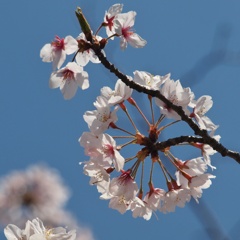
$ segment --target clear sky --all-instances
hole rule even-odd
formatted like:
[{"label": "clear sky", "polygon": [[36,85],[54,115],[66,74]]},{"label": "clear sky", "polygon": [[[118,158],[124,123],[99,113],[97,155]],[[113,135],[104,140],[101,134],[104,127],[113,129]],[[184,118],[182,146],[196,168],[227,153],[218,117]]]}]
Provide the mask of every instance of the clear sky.
[{"label": "clear sky", "polygon": [[[217,176],[210,188],[205,191],[198,205],[191,201],[184,209],[177,208],[175,213],[163,214],[159,212],[148,221],[133,218],[129,212],[123,215],[108,207],[108,202],[100,200],[96,188],[89,185],[89,178],[83,174],[82,167],[77,163],[88,159],[77,141],[83,131],[89,131],[82,116],[85,111],[94,109],[92,104],[99,92],[100,88],[108,85],[114,87],[116,78],[100,65],[89,64],[86,68],[89,74],[90,88],[84,92],[79,89],[75,97],[69,101],[64,100],[59,90],[49,90],[48,82],[51,71],[51,64],[43,63],[38,54],[44,44],[53,41],[55,34],[63,37],[70,35],[76,37],[81,32],[74,12],[78,5],[82,8],[93,29],[96,30],[102,21],[105,12],[114,2],[106,0],[50,0],[33,1],[27,0],[16,1],[12,0],[5,1],[1,0],[0,7],[1,42],[0,49],[1,56],[0,133],[0,156],[1,162],[0,175],[3,176],[15,169],[24,169],[30,165],[43,162],[59,170],[67,185],[71,188],[72,196],[67,207],[78,218],[79,222],[92,229],[94,235],[97,240],[144,239],[183,239],[188,240],[197,239],[220,239],[216,233],[213,238],[209,238],[209,228],[215,228],[230,239],[239,239],[240,215],[239,203],[240,199],[239,183],[240,179],[240,166],[231,158],[224,158],[217,154],[212,158],[212,163],[218,168],[212,173]],[[239,140],[239,122],[240,112],[239,105],[240,73],[240,2],[236,0],[137,0],[123,0],[124,12],[132,10],[137,11],[136,22],[134,28],[149,43],[142,49],[134,49],[129,46],[125,51],[120,51],[119,40],[110,41],[105,50],[108,57],[121,70],[130,76],[134,70],[148,71],[154,74],[164,75],[170,72],[173,79],[180,79],[184,87],[191,87],[197,98],[203,95],[209,95],[213,97],[214,104],[208,115],[214,123],[220,126],[216,133],[221,135],[221,143],[233,150],[240,151]],[[184,150],[181,154],[183,159],[192,158],[194,153]],[[186,135],[185,128],[175,128],[173,134]],[[100,32],[105,36],[105,31]],[[194,134],[190,131],[186,134]]]}]

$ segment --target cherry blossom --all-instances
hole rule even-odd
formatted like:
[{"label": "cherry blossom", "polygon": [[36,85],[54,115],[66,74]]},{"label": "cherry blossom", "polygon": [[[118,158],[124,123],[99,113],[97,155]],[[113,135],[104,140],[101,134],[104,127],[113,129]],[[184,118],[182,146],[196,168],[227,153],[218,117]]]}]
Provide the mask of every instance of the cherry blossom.
[{"label": "cherry blossom", "polygon": [[109,87],[103,87],[101,90],[101,95],[107,99],[108,100],[108,104],[112,105],[116,105],[116,104],[128,99],[131,95],[133,90],[124,83],[119,79],[116,83],[115,86],[115,90],[113,90]]},{"label": "cherry blossom", "polygon": [[53,69],[60,68],[64,62],[66,58],[66,55],[69,55],[74,53],[78,48],[78,42],[71,36],[65,36],[67,37],[61,39],[59,36],[56,36],[54,41],[51,43],[45,44],[41,50],[40,53],[40,58],[41,56],[43,62],[53,62]]},{"label": "cherry blossom", "polygon": [[[200,149],[201,151],[202,157],[203,155],[204,160],[208,166],[209,166],[213,169],[216,169],[216,167],[211,164],[211,161],[210,156],[216,153],[217,151],[213,149],[210,145],[201,143],[192,143],[192,145]],[[220,135],[215,135],[217,136],[211,136],[219,142],[221,137]],[[212,132],[211,133],[212,135]]]},{"label": "cherry blossom", "polygon": [[170,74],[168,74],[164,76],[155,75],[155,76],[147,72],[143,71],[135,71],[134,73],[134,77],[133,81],[134,81],[139,84],[149,89],[158,90],[159,90],[159,88],[166,80],[170,78]]},{"label": "cherry blossom", "polygon": [[110,123],[118,121],[117,120],[116,112],[118,109],[118,107],[115,107],[113,111],[111,111],[110,107],[106,99],[102,97],[98,97],[96,102],[94,104],[97,109],[98,110],[89,111],[85,112],[84,116],[83,117],[86,123],[87,123],[90,130],[93,134],[98,135],[104,132],[109,127]]},{"label": "cherry blossom", "polygon": [[[86,49],[88,50],[82,49],[80,48],[77,53],[75,57],[75,59],[78,65],[82,66],[82,67],[86,66],[89,62],[90,60],[93,63],[100,63],[100,61],[92,49]],[[86,41],[86,37],[85,37],[84,33],[82,33],[77,37],[77,41],[79,42],[83,41]],[[96,37],[99,42],[102,38],[100,36],[96,36]]]},{"label": "cherry blossom", "polygon": [[117,178],[113,178],[110,182],[109,191],[113,196],[119,196],[117,197],[123,196],[126,201],[132,200],[135,198],[138,191],[138,187],[136,183],[130,175],[131,171],[123,171],[122,169],[122,174],[118,177]]},{"label": "cherry blossom", "polygon": [[192,114],[191,112],[190,117],[191,117],[195,118],[198,123],[200,127],[200,128],[208,130],[216,130],[216,128],[219,127],[214,124],[213,124],[211,120],[206,116],[205,115],[212,106],[213,104],[212,97],[210,96],[205,95],[201,97],[196,101]]},{"label": "cherry blossom", "polygon": [[90,180],[90,185],[97,185],[98,192],[103,193],[101,194],[108,192],[109,183],[110,181],[110,177],[106,169],[102,166],[92,161],[88,161],[84,166],[84,173],[92,178]]},{"label": "cherry blossom", "polygon": [[162,189],[157,188],[153,189],[150,193],[149,191],[144,198],[144,202],[146,202],[149,208],[155,211],[160,208],[161,204],[161,202],[164,198],[165,194],[165,191]]},{"label": "cherry blossom", "polygon": [[[113,4],[106,12],[104,18],[104,25],[106,28],[106,32],[108,37],[113,36],[111,35],[115,34],[115,26],[114,22],[116,15],[117,15],[122,12],[123,4]],[[113,37],[109,39],[112,39],[113,41],[114,37]]]},{"label": "cherry blossom", "polygon": [[7,240],[26,240],[29,238],[25,235],[27,235],[26,231],[21,229],[16,226],[12,224],[8,224],[4,229],[4,234]]},{"label": "cherry blossom", "polygon": [[101,154],[99,149],[98,148],[99,144],[99,140],[98,136],[97,136],[91,132],[83,132],[83,133],[79,139],[79,142],[82,147],[84,147],[85,153],[85,155],[92,157],[96,157],[100,155]]},{"label": "cherry blossom", "polygon": [[120,46],[122,50],[126,49],[128,43],[133,47],[137,48],[141,48],[145,46],[147,42],[134,32],[133,32],[132,28],[134,24],[135,20],[136,12],[132,11],[131,11],[127,13],[122,13],[117,15],[115,19],[115,24],[116,28],[115,29],[116,33],[120,36]]},{"label": "cherry blossom", "polygon": [[10,240],[46,240],[44,239],[53,240],[57,239],[60,240],[75,240],[76,238],[76,232],[77,231],[73,230],[67,232],[65,228],[61,227],[53,228],[46,228],[43,223],[39,218],[37,218],[27,222],[24,230],[19,229],[17,226],[10,224],[4,229],[4,233],[7,239]]},{"label": "cherry blossom", "polygon": [[[179,80],[175,81],[168,79],[167,79],[160,91],[163,95],[164,96],[174,104],[178,106],[181,106],[185,112],[188,112],[187,107],[190,102],[191,98],[191,93],[188,89],[184,89],[181,84]],[[163,114],[169,118],[173,118],[177,120],[181,119],[179,115],[165,104],[164,102],[157,98],[156,99],[156,104],[160,107],[162,115]]]},{"label": "cherry blossom", "polygon": [[151,218],[152,214],[152,210],[153,209],[149,208],[148,204],[147,204],[139,198],[137,197],[131,202],[130,206],[131,212],[132,210],[132,215],[134,218],[138,217],[142,217],[146,220],[149,220]]},{"label": "cherry blossom", "polygon": [[184,207],[186,202],[189,202],[191,197],[190,192],[188,189],[184,189],[180,188],[181,189],[173,189],[167,192],[166,193],[164,197],[163,204],[161,208],[159,209],[164,213],[168,212],[172,212],[174,211],[176,206],[183,207]]},{"label": "cherry blossom", "polygon": [[111,197],[109,204],[109,206],[110,208],[118,210],[121,214],[125,213],[129,208],[129,201],[126,200],[124,196],[125,195],[120,195],[122,196],[117,196]]},{"label": "cherry blossom", "polygon": [[50,88],[57,88],[59,87],[64,97],[64,99],[71,99],[76,93],[78,87],[82,88],[84,90],[88,88],[89,86],[88,73],[84,71],[82,67],[78,65],[74,62],[70,62],[65,66],[67,67],[62,68],[57,71],[52,73],[49,82]]},{"label": "cherry blossom", "polygon": [[198,202],[197,198],[201,197],[202,192],[202,188],[203,189],[209,188],[212,183],[210,178],[215,178],[215,176],[211,174],[207,173],[205,173],[207,170],[207,165],[201,157],[198,158],[185,161],[182,165],[180,161],[179,164],[180,162],[179,168],[180,166],[181,172],[180,170],[176,172],[176,176],[178,185],[182,187],[180,188],[185,188],[190,190],[190,193],[195,199]]}]

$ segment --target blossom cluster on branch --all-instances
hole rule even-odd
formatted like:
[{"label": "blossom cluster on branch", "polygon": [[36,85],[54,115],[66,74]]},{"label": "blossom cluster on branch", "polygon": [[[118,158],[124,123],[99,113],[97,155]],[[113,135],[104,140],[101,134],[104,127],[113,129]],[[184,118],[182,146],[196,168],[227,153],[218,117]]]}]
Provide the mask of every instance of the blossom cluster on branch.
[{"label": "blossom cluster on branch", "polygon": [[[76,11],[76,15],[80,24],[82,31],[78,37],[68,36],[64,38],[56,37],[54,41],[45,45],[41,50],[40,56],[44,62],[53,62],[54,70],[50,77],[50,87],[55,89],[59,87],[65,99],[70,99],[75,96],[78,87],[86,90],[89,86],[89,74],[83,69],[89,62],[100,63],[118,78],[114,89],[103,87],[100,94],[94,103],[95,110],[86,111],[83,117],[89,128],[89,132],[84,132],[79,139],[80,145],[84,147],[85,154],[90,157],[89,161],[84,162],[84,173],[90,177],[90,185],[96,185],[101,199],[109,200],[109,207],[124,213],[128,210],[132,211],[133,217],[142,217],[147,220],[151,218],[152,212],[159,210],[164,213],[174,211],[176,206],[182,207],[193,198],[197,201],[202,195],[202,190],[208,188],[215,176],[207,172],[208,168],[214,169],[210,156],[217,152],[225,156],[230,156],[240,163],[240,154],[229,150],[219,143],[220,136],[215,134],[217,127],[210,118],[206,116],[213,104],[211,96],[206,95],[196,98],[190,88],[184,88],[179,81],[172,80],[170,74],[164,76],[154,75],[146,71],[135,70],[132,76],[127,76],[119,71],[113,64],[109,62],[103,49],[107,46],[109,40],[120,39],[120,46],[123,50],[127,48],[128,44],[136,48],[143,48],[147,42],[132,29],[135,21],[136,12],[132,11],[122,14],[123,4],[115,4],[104,14],[104,20],[94,34],[91,28],[79,7]],[[165,129],[182,121],[186,122],[197,136],[179,136],[163,141],[161,134]],[[199,150],[199,156],[192,159],[182,159],[172,153],[172,147],[176,145],[188,145]],[[148,118],[132,95],[133,90],[145,93],[146,100],[152,112]],[[146,124],[144,132],[140,131],[130,114],[129,107],[134,109],[143,119]],[[137,152],[131,156],[121,153],[127,148],[132,149],[137,146]],[[161,171],[165,184],[153,176],[159,169]],[[73,54],[72,61],[62,67],[67,55]],[[105,28],[107,37],[104,38],[98,35],[102,28]],[[124,121],[128,121],[131,128],[125,129],[120,125]],[[123,113],[125,118],[118,122],[119,111]],[[145,166],[150,163],[150,170],[147,174]],[[174,170],[168,168],[166,161],[170,162]],[[168,119],[168,123],[163,125],[164,119]],[[117,134],[109,135],[108,130]],[[124,139],[128,141],[123,143]]]}]

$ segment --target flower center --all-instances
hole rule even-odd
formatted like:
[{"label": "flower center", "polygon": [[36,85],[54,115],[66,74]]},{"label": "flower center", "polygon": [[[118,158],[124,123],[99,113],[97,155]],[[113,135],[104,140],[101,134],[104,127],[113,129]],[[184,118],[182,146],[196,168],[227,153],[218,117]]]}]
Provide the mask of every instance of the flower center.
[{"label": "flower center", "polygon": [[106,17],[107,25],[109,28],[111,32],[112,30],[113,24],[114,16],[110,18],[109,19],[107,15]]},{"label": "flower center", "polygon": [[55,50],[64,50],[65,48],[64,42],[64,38],[61,39],[60,37],[56,36],[55,39],[56,40],[51,43],[52,47],[54,47]]},{"label": "flower center", "polygon": [[74,72],[68,69],[66,69],[62,72],[63,76],[63,79],[66,80],[74,80]]},{"label": "flower center", "polygon": [[104,144],[103,150],[106,155],[109,156],[109,157],[114,155],[114,150],[112,145],[108,144],[106,144],[105,146]]},{"label": "flower center", "polygon": [[133,34],[133,31],[131,31],[131,27],[125,27],[127,28],[122,28],[122,33],[123,37],[127,39],[127,38]]}]

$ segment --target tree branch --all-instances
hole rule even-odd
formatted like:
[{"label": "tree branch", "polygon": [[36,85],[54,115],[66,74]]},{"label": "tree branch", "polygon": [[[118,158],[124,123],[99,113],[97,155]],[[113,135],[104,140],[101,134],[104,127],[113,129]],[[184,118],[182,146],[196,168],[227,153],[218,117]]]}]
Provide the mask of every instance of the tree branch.
[{"label": "tree branch", "polygon": [[[139,92],[141,92],[157,98],[164,102],[167,106],[177,112],[180,117],[181,115],[181,119],[187,123],[192,129],[196,135],[201,136],[205,143],[209,145],[215,150],[220,153],[223,157],[228,156],[232,158],[238,162],[240,165],[240,153],[229,150],[226,148],[214,138],[210,137],[207,131],[199,128],[197,124],[189,117],[186,115],[181,106],[179,106],[175,105],[161,94],[160,91],[156,90],[151,90],[144,87],[138,84],[131,80],[124,74],[117,69],[113,64],[109,62],[102,52],[99,44],[97,44],[93,43],[92,48],[95,53],[98,57],[101,62],[104,66],[106,68],[125,83],[126,85],[135,90]],[[192,139],[192,137],[188,138]]]}]

